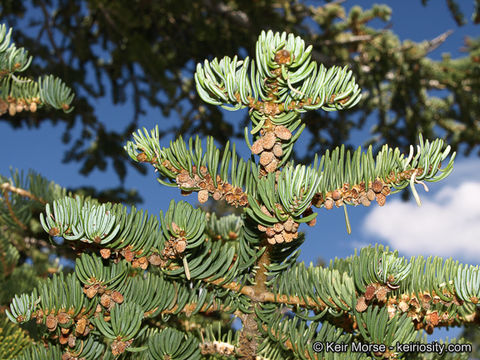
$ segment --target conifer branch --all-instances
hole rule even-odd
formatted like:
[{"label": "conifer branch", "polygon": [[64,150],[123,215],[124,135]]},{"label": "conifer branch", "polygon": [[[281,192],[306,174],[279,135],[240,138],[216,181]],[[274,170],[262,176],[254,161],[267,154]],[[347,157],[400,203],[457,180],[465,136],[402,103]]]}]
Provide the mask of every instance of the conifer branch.
[{"label": "conifer branch", "polygon": [[24,223],[19,220],[14,211],[9,198],[8,193],[7,187],[3,186],[5,184],[2,184],[2,188],[3,198],[4,201],[7,206],[9,213],[11,217],[14,221],[21,229],[25,230],[28,228],[27,227]]},{"label": "conifer branch", "polygon": [[10,42],[12,29],[8,29],[3,23],[0,27],[0,116],[8,112],[11,117],[18,113],[24,111],[36,112],[38,107],[46,105],[57,109],[61,109],[67,113],[73,111],[72,103],[74,96],[71,90],[58,78],[51,76],[39,77],[37,81],[28,78],[15,75],[16,73],[25,71],[30,65],[32,61],[32,57],[22,48],[17,48],[14,43]]},{"label": "conifer branch", "polygon": [[[211,137],[207,137],[207,148],[204,154],[200,138],[196,137],[194,145],[192,137],[188,142],[188,147],[181,137],[171,144],[170,148],[160,148],[158,126],[149,133],[145,130],[134,135],[135,142],[128,142],[125,148],[132,159],[139,162],[150,162],[158,172],[172,182],[168,183],[159,178],[159,182],[168,186],[178,186],[185,196],[193,191],[198,191],[198,199],[200,203],[205,203],[210,195],[216,200],[225,199],[231,206],[247,206],[247,198],[246,193],[253,188],[253,180],[250,174],[251,163],[239,159],[235,151],[235,144],[231,152],[227,143],[220,160],[220,150],[216,148]],[[229,170],[231,163],[231,172]]]},{"label": "conifer branch", "polygon": [[[430,332],[436,327],[479,322],[480,269],[438,258],[413,258],[408,260],[381,246],[366,248],[346,259],[337,259],[327,267],[309,267],[297,262],[304,236],[299,230],[300,223],[315,225],[316,215],[310,206],[330,208],[343,205],[348,222],[346,205],[369,205],[375,198],[381,206],[389,194],[410,186],[416,200],[420,202],[415,186],[441,180],[453,170],[454,152],[443,169],[441,165],[451,153],[441,140],[424,141],[420,134],[416,152],[412,145],[408,155],[385,145],[374,158],[371,146],[364,154],[359,147],[353,154],[342,146],[315,159],[313,166],[292,163],[292,148],[305,128],[299,115],[308,110],[322,109],[328,111],[347,109],[361,101],[361,91],[348,68],[333,67],[329,69],[310,60],[311,50],[298,36],[269,32],[260,34],[254,61],[226,57],[197,64],[195,79],[199,95],[204,101],[232,110],[248,107],[252,130],[245,128],[245,138],[252,155],[248,162],[240,158],[230,143],[221,151],[208,136],[205,148],[199,137],[172,141],[168,147],[161,147],[159,129],[138,131],[124,148],[134,161],[151,163],[160,176],[159,183],[180,188],[183,194],[197,191],[201,203],[212,197],[243,208],[242,216],[211,217],[187,203],[172,201],[167,211],[158,217],[124,206],[66,194],[43,183],[42,191],[2,180],[2,192],[30,203],[47,202],[39,223],[53,242],[63,242],[78,251],[74,272],[67,275],[59,273],[41,282],[33,291],[14,297],[6,314],[12,322],[23,323],[35,319],[55,345],[45,350],[31,350],[31,357],[72,358],[106,355],[116,357],[139,353],[139,357],[201,359],[203,355],[223,355],[246,359],[320,359],[325,353],[315,353],[312,345],[319,342],[383,344],[387,346],[417,340],[420,328]],[[169,327],[166,318],[180,315],[187,318],[211,312],[233,314],[242,320],[242,330],[220,330],[214,335],[211,327],[198,337]],[[39,86],[40,98],[62,107],[62,96],[69,93],[55,80],[49,77],[43,84],[58,89],[52,93]],[[357,352],[346,350],[337,359],[365,359],[370,355],[394,359],[403,356],[389,349],[381,351]],[[374,17],[373,12],[362,15],[356,7],[348,17],[359,25]],[[21,208],[12,203],[4,212],[24,223],[28,216],[19,217]],[[30,83],[6,72],[5,77],[20,84]]]},{"label": "conifer branch", "polygon": [[31,199],[39,202],[45,205],[47,203],[44,199],[40,198],[38,198],[33,194],[27,190],[16,187],[11,184],[7,182],[0,184],[0,188],[4,191],[13,192],[21,196],[30,198]]}]

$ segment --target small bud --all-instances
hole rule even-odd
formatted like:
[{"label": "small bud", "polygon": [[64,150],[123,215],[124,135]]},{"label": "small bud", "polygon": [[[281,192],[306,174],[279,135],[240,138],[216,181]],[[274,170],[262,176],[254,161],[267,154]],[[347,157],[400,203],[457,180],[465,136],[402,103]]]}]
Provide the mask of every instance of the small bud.
[{"label": "small bud", "polygon": [[285,240],[285,242],[289,243],[290,242],[294,239],[294,237],[293,233],[285,232],[283,232],[282,235]]},{"label": "small bud", "polygon": [[328,210],[329,210],[333,209],[334,203],[335,202],[331,199],[326,199],[324,203],[325,208]]},{"label": "small bud", "polygon": [[207,202],[208,200],[209,194],[207,190],[200,190],[198,193],[198,201],[202,204]]},{"label": "small bud", "polygon": [[266,234],[268,237],[272,237],[275,236],[276,233],[272,227],[269,227],[268,229],[267,227]]},{"label": "small bud", "polygon": [[204,177],[208,174],[208,170],[207,170],[206,166],[201,166],[200,169],[200,174]]},{"label": "small bud", "polygon": [[275,134],[272,132],[270,131],[266,133],[266,134],[262,139],[263,149],[268,150],[272,149],[272,147],[274,147],[276,139]]},{"label": "small bud", "polygon": [[292,137],[292,133],[285,126],[281,125],[277,126],[276,125],[275,131],[274,129],[275,134],[279,139],[284,140],[288,140]]},{"label": "small bud", "polygon": [[267,240],[270,245],[272,245],[276,244],[276,240],[272,237],[267,237]]},{"label": "small bud", "polygon": [[121,354],[124,353],[128,346],[126,342],[119,340],[114,340],[112,344],[111,343],[111,348],[112,354],[116,357]]},{"label": "small bud", "polygon": [[0,114],[3,114],[7,112],[8,110],[9,104],[5,101],[2,99],[0,99]]},{"label": "small bud", "polygon": [[262,138],[261,138],[254,142],[251,148],[252,153],[258,155],[256,154],[260,154],[264,149],[263,148],[263,143]]},{"label": "small bud", "polygon": [[276,171],[277,170],[278,160],[274,158],[266,167],[265,165],[265,171],[266,169],[267,173],[272,173]]},{"label": "small bud", "polygon": [[60,234],[60,230],[56,227],[54,227],[49,230],[49,235],[52,236],[58,236]]},{"label": "small bud", "polygon": [[236,196],[230,193],[228,193],[227,195],[226,193],[225,199],[227,203],[231,204],[236,200]]},{"label": "small bud", "polygon": [[100,250],[100,255],[101,253],[102,258],[107,259],[109,259],[111,255],[111,251],[112,250],[108,249],[105,248]]},{"label": "small bud", "polygon": [[290,218],[284,223],[284,227],[285,231],[290,232],[294,231],[293,230],[294,221]]},{"label": "small bud", "polygon": [[71,333],[68,337],[68,346],[71,348],[75,347],[76,339],[76,337],[72,334]]},{"label": "small bud", "polygon": [[57,316],[58,322],[61,324],[66,324],[70,319],[70,315],[64,312],[60,312]]},{"label": "small bud", "polygon": [[180,240],[175,243],[175,249],[177,253],[183,253],[185,250],[187,245],[186,241],[182,240]]},{"label": "small bud", "polygon": [[214,192],[212,198],[213,196],[213,199],[217,201],[221,199],[222,198],[222,194],[221,192],[217,190],[217,191]]},{"label": "small bud", "polygon": [[432,299],[431,295],[427,293],[424,293],[422,299],[424,303],[427,303],[431,301]]},{"label": "small bud", "polygon": [[263,226],[265,225],[259,224],[257,226],[258,230],[263,231],[261,232],[265,232],[267,229],[267,227]]},{"label": "small bud", "polygon": [[282,235],[280,234],[276,234],[274,237],[276,243],[283,243],[285,241]]},{"label": "small bud", "polygon": [[357,299],[356,310],[361,313],[362,312],[364,312],[367,308],[368,306],[365,300],[365,298],[366,297],[362,296]]},{"label": "small bud", "polygon": [[361,204],[367,207],[370,206],[371,202],[370,201],[367,197],[363,196],[360,199]]},{"label": "small bud", "polygon": [[133,261],[135,254],[130,250],[128,249],[124,251],[124,255],[123,255],[126,260],[126,261],[130,262]]},{"label": "small bud", "polygon": [[409,306],[406,301],[400,301],[398,305],[398,307],[402,312],[406,312],[408,310]]},{"label": "small bud", "polygon": [[433,326],[437,326],[439,323],[439,316],[437,311],[427,314],[427,322]]},{"label": "small bud", "polygon": [[289,51],[285,49],[284,49],[277,51],[275,55],[274,60],[277,64],[281,65],[282,64],[287,64],[291,62],[291,55]]},{"label": "small bud", "polygon": [[57,327],[58,321],[56,317],[52,314],[51,314],[47,316],[46,321],[46,325],[48,330],[50,331],[54,331]]},{"label": "small bud", "polygon": [[182,170],[182,172],[176,176],[176,182],[181,185],[182,185],[190,181],[191,179],[189,173],[184,170]]},{"label": "small bud", "polygon": [[388,289],[385,287],[381,287],[377,290],[376,295],[377,299],[382,302],[386,300],[386,296],[388,292]]},{"label": "small bud", "polygon": [[371,285],[368,285],[365,292],[365,296],[366,300],[371,300],[375,294],[376,290],[375,286],[370,284]]},{"label": "small bud", "polygon": [[137,161],[142,162],[146,162],[148,160],[147,155],[143,152],[140,153],[136,156],[137,160]]},{"label": "small bud", "polygon": [[279,104],[271,101],[268,101],[263,103],[263,112],[268,115],[273,116],[277,115],[280,111],[279,108]]},{"label": "small bud", "polygon": [[31,102],[29,106],[29,110],[34,113],[35,112],[37,111],[37,103],[35,102]]},{"label": "small bud", "polygon": [[332,196],[333,200],[337,201],[337,200],[341,199],[341,195],[340,191],[336,190],[335,189],[332,193]]},{"label": "small bud", "polygon": [[283,150],[281,144],[277,143],[276,143],[273,148],[273,152],[276,157],[278,158],[282,157],[283,153]]},{"label": "small bud", "polygon": [[375,192],[370,188],[369,190],[368,188],[367,194],[367,198],[369,201],[373,201],[375,198]]},{"label": "small bud", "polygon": [[68,340],[68,337],[64,336],[60,336],[59,338],[59,342],[62,346],[63,345],[67,344]]},{"label": "small bud", "polygon": [[97,294],[98,290],[93,286],[91,286],[84,290],[85,294],[86,292],[87,297],[91,299],[92,298]]},{"label": "small bud", "polygon": [[[208,184],[207,182],[207,186],[206,190],[208,191],[209,194],[210,192],[213,193],[216,189],[213,184],[214,183],[210,182]],[[210,179],[209,181],[211,181]]]},{"label": "small bud", "polygon": [[104,294],[101,297],[100,302],[105,308],[109,308],[111,303],[111,299],[110,295]]},{"label": "small bud", "polygon": [[373,191],[378,194],[379,193],[382,191],[383,187],[383,183],[377,179],[373,182],[372,187]]},{"label": "small bud", "polygon": [[283,231],[284,230],[284,226],[280,223],[275,223],[273,227],[274,231],[277,233],[279,233]]},{"label": "small bud", "polygon": [[389,186],[387,185],[385,185],[382,189],[381,193],[386,196],[388,196],[389,195],[391,191]]},{"label": "small bud", "polygon": [[380,193],[376,195],[376,200],[379,205],[380,206],[384,206],[384,205],[386,201],[386,196]]},{"label": "small bud", "polygon": [[273,152],[265,151],[261,153],[260,158],[260,164],[264,166],[269,165],[267,164],[271,163],[274,158]]},{"label": "small bud", "polygon": [[113,291],[111,295],[112,300],[117,303],[119,304],[123,302],[124,300],[123,296],[120,292],[116,291]]},{"label": "small bud", "polygon": [[9,106],[9,114],[10,116],[14,116],[16,113],[16,107],[15,103],[10,103]]},{"label": "small bud", "polygon": [[161,264],[161,259],[160,255],[153,253],[155,254],[150,255],[150,257],[148,259],[149,263],[155,266],[157,266]]}]

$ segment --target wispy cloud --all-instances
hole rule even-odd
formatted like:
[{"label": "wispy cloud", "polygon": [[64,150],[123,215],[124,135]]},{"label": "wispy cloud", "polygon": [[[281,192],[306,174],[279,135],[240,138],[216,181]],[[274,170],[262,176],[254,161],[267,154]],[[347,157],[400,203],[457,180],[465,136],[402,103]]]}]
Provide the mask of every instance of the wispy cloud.
[{"label": "wispy cloud", "polygon": [[433,255],[463,259],[480,263],[480,163],[478,159],[459,162],[455,168],[450,179],[442,187],[440,182],[431,185],[440,189],[433,194],[428,196],[419,188],[419,192],[422,199],[422,206],[418,207],[414,201],[404,202],[398,199],[389,200],[383,208],[375,207],[367,216],[364,223],[364,234],[368,237],[377,237],[394,249],[398,249],[402,255]]}]

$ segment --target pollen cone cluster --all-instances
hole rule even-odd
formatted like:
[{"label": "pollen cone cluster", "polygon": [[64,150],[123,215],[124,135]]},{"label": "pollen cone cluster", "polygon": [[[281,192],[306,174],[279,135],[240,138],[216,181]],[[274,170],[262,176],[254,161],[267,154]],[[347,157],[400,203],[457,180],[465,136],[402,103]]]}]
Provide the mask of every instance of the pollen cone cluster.
[{"label": "pollen cone cluster", "polygon": [[[240,187],[234,187],[230,184],[222,180],[218,174],[217,177],[217,186],[215,186],[212,178],[204,165],[200,169],[201,178],[197,173],[196,166],[193,166],[193,177],[191,177],[187,170],[182,169],[176,177],[176,181],[179,187],[193,189],[198,188],[202,189],[198,193],[198,201],[201,203],[205,203],[208,199],[210,195],[216,200],[220,200],[224,199],[229,204],[236,207],[241,206],[245,206],[248,202],[247,196]],[[189,193],[187,190],[182,193]]]},{"label": "pollen cone cluster", "polygon": [[[271,227],[267,227],[261,224],[257,226],[260,231],[265,232],[268,243],[273,245],[277,243],[288,243],[299,237],[298,236],[298,231],[299,223],[295,222],[290,216],[285,222],[279,222],[275,224]],[[267,215],[272,216],[266,207],[262,205],[261,210]]]},{"label": "pollen cone cluster", "polygon": [[385,183],[380,179],[376,179],[373,183],[371,181],[367,190],[364,182],[350,187],[349,183],[345,183],[342,188],[327,192],[324,197],[321,193],[317,193],[312,200],[312,204],[318,208],[324,205],[327,210],[332,209],[334,205],[338,207],[342,206],[346,202],[355,205],[360,205],[369,206],[374,199],[381,207],[386,203],[386,197],[391,193],[390,185]]},{"label": "pollen cone cluster", "polygon": [[254,142],[251,149],[252,153],[261,156],[259,161],[266,173],[270,173],[275,172],[283,154],[282,141],[290,140],[292,133],[284,125],[277,126],[273,125],[267,130],[261,130],[261,137]]},{"label": "pollen cone cluster", "polygon": [[184,230],[179,228],[173,221],[171,227],[172,231],[177,235],[175,236],[171,236],[169,240],[165,243],[165,247],[162,253],[162,257],[168,259],[173,259],[177,258],[182,255],[185,250],[186,250],[187,244],[186,234]]},{"label": "pollen cone cluster", "polygon": [[[36,318],[37,325],[45,322],[48,331],[52,333],[50,337],[57,339],[60,344],[67,345],[71,348],[75,347],[77,337],[83,337],[88,335],[93,328],[88,319],[82,315],[74,317],[71,309],[66,312],[60,310],[57,314],[51,313],[47,315],[42,309],[32,315]],[[59,327],[60,331],[56,332]]]},{"label": "pollen cone cluster", "polygon": [[9,96],[6,100],[0,98],[0,116],[8,112],[10,116],[14,116],[15,114],[23,111],[24,110],[34,112],[36,112],[38,104],[41,102],[38,98],[34,98],[30,100],[20,99],[16,99]]}]

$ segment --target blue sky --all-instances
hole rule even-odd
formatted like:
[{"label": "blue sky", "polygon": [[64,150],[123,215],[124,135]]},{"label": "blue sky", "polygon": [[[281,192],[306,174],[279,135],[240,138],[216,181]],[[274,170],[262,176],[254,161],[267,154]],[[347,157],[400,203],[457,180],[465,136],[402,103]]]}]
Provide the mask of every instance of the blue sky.
[{"label": "blue sky", "polygon": [[[480,198],[480,159],[474,155],[469,158],[459,156],[452,175],[440,183],[429,184],[430,192],[426,193],[418,186],[418,190],[424,205],[419,209],[414,201],[402,202],[398,194],[388,197],[386,205],[381,209],[374,203],[369,207],[348,208],[353,232],[347,236],[342,209],[328,211],[320,208],[316,226],[312,228],[302,225],[307,236],[300,259],[308,263],[320,256],[327,261],[336,257],[344,257],[352,254],[355,248],[379,242],[400,250],[400,254],[409,257],[413,255],[430,255],[451,256],[463,262],[478,264],[480,257],[480,206],[470,199]],[[86,178],[78,173],[80,165],[74,163],[64,164],[61,159],[67,147],[61,141],[63,126],[53,126],[45,122],[39,129],[14,130],[0,121],[0,154],[0,174],[8,175],[10,166],[20,169],[33,169],[61,185],[68,187],[86,185],[106,188],[118,186],[120,182],[111,169],[106,172],[95,171]],[[444,1],[430,1],[428,7],[423,7],[420,0],[403,1],[375,1],[386,4],[393,8],[392,21],[393,30],[402,40],[411,39],[416,41],[429,40],[451,28],[455,32],[430,56],[437,59],[445,52],[451,52],[453,57],[461,56],[460,50],[466,35],[480,36],[479,26],[473,26],[470,20],[466,26],[460,28],[456,26],[447,9]],[[177,189],[163,187],[156,180],[151,168],[147,176],[142,176],[130,170],[126,178],[125,187],[137,189],[145,202],[139,206],[156,215],[161,210],[166,210],[170,199],[186,200],[195,205],[197,196],[182,197]],[[96,102],[96,112],[99,119],[109,128],[122,127],[130,121],[134,109],[130,104],[115,107],[107,98]],[[163,126],[176,118],[164,119],[158,109],[151,109],[140,121],[140,126],[151,130],[156,124]],[[352,137],[352,143],[357,146],[367,140],[369,128]],[[473,11],[473,1],[460,1],[467,15]],[[230,121],[240,121],[241,116],[227,112]],[[238,143],[241,154],[247,156],[246,147]],[[374,1],[361,1],[362,7],[368,8]],[[348,8],[360,1],[348,1],[343,4]],[[218,54],[219,57],[234,54]],[[378,27],[386,25],[379,22]],[[73,130],[79,132],[79,126]]]}]

